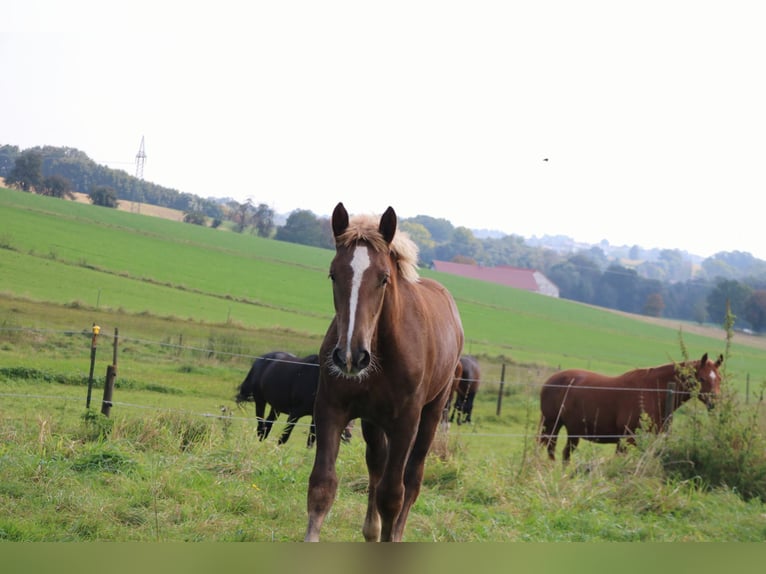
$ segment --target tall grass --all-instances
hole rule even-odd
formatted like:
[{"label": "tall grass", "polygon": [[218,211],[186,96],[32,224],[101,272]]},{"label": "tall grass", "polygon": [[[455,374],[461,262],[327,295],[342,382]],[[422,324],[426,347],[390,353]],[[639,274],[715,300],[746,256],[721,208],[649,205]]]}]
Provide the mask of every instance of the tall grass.
[{"label": "tall grass", "polygon": [[[158,384],[175,392],[162,392],[146,380],[151,371],[115,393],[116,404],[109,419],[83,406],[83,382],[6,367],[0,374],[0,505],[9,510],[0,517],[0,539],[39,541],[293,541],[302,539],[305,522],[305,495],[314,451],[305,447],[306,424],[299,425],[290,442],[279,448],[274,440],[257,441],[252,411],[233,408],[233,387],[248,365],[242,361],[237,368],[212,356],[189,357],[170,353],[155,369]],[[749,455],[738,458],[740,475],[752,489],[764,455],[761,405],[723,402],[710,414],[691,402],[677,412],[670,436],[640,435],[637,447],[618,457],[609,445],[582,444],[568,467],[548,461],[535,439],[538,411],[535,385],[509,385],[504,389],[502,408],[497,412],[498,387],[490,383],[477,396],[473,423],[441,430],[426,465],[422,494],[413,508],[405,539],[413,541],[755,541],[766,537],[762,492],[744,491],[726,475],[702,474],[702,467],[724,466],[722,452]],[[337,500],[323,531],[324,540],[359,541],[366,497],[364,446],[358,435],[342,448],[337,467],[341,481]],[[678,460],[695,462],[694,475],[680,474]],[[515,366],[514,373],[537,378],[536,370]],[[164,376],[175,371],[179,379]]]}]

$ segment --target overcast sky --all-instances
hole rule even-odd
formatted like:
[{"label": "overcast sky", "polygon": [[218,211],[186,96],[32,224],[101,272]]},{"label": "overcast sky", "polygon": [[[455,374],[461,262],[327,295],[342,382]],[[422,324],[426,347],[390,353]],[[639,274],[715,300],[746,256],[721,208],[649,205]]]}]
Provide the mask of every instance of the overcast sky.
[{"label": "overcast sky", "polygon": [[339,200],[352,212],[381,212],[390,204],[402,218],[423,214],[447,219],[457,226],[494,229],[527,237],[561,233],[582,241],[683,249],[702,256],[739,249],[766,260],[764,208],[766,141],[766,9],[757,1],[480,1],[220,1],[215,2],[27,0],[4,6],[0,48],[0,145],[74,147],[102,164],[135,174],[138,146],[145,137],[145,180],[204,197],[250,198],[285,214],[299,207],[327,216]]}]

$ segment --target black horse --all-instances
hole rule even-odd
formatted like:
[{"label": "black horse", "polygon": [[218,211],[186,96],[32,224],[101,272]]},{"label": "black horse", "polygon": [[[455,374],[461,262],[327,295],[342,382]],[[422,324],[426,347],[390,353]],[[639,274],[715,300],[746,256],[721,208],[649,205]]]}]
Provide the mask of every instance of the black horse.
[{"label": "black horse", "polygon": [[453,387],[453,395],[447,405],[447,411],[450,407],[450,403],[454,400],[453,408],[449,420],[453,422],[457,413],[457,424],[470,423],[472,414],[474,399],[480,385],[481,373],[479,364],[477,359],[470,355],[463,355],[460,359],[462,370],[461,376],[455,380]]},{"label": "black horse", "polygon": [[[256,359],[246,377],[239,387],[235,400],[238,404],[250,401],[255,402],[257,422],[257,434],[260,440],[267,438],[274,422],[281,413],[288,413],[287,425],[278,440],[278,444],[286,444],[297,421],[304,416],[312,416],[307,443],[308,448],[313,445],[316,437],[313,416],[314,403],[319,379],[319,356],[315,354],[300,358],[288,352],[276,351],[262,355]],[[351,437],[350,427],[346,427],[342,439],[347,442]],[[265,411],[267,404],[271,407],[268,417],[264,418]]]},{"label": "black horse", "polygon": [[[278,440],[278,444],[286,443],[297,421],[304,416],[312,416],[307,446],[312,446],[315,439],[313,410],[319,375],[319,360],[316,354],[301,358],[286,352],[276,351],[262,355],[256,359],[246,377],[239,387],[235,400],[238,404],[250,401],[255,402],[256,416],[258,420],[257,433],[260,440],[267,439],[274,421],[282,413],[288,413],[287,425]],[[265,411],[267,404],[271,407],[268,417],[264,418]]]}]

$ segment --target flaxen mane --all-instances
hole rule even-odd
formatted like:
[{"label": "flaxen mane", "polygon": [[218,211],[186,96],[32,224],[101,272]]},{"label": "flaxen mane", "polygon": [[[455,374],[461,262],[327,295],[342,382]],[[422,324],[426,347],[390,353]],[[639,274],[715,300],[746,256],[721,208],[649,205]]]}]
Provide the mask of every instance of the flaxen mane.
[{"label": "flaxen mane", "polygon": [[418,247],[410,238],[407,233],[397,230],[390,245],[387,245],[378,228],[380,216],[372,215],[355,215],[350,218],[348,229],[338,238],[337,243],[345,246],[349,246],[358,241],[367,241],[378,252],[389,250],[397,260],[400,274],[407,282],[416,282],[420,279],[417,268],[418,252]]}]

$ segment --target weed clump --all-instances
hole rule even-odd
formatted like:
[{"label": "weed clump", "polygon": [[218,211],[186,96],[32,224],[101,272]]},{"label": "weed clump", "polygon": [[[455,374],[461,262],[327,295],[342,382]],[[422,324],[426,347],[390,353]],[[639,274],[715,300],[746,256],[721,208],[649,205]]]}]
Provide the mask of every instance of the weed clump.
[{"label": "weed clump", "polygon": [[663,467],[670,477],[682,480],[692,480],[707,488],[725,487],[733,490],[745,500],[757,499],[766,503],[766,427],[762,414],[761,402],[753,406],[743,405],[740,398],[733,393],[725,392],[714,409],[705,416],[692,417],[683,432],[673,432],[668,438],[660,453],[660,459]]}]

